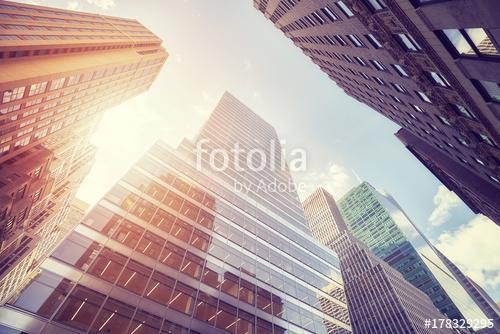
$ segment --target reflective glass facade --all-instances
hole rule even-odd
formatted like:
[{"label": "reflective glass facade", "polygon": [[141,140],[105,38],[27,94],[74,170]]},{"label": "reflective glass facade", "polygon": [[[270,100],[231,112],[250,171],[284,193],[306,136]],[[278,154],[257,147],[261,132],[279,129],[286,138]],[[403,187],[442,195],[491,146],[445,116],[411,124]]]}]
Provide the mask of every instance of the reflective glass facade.
[{"label": "reflective glass facade", "polygon": [[340,210],[349,229],[355,237],[365,244],[373,253],[403,274],[406,279],[428,295],[438,309],[452,319],[487,319],[485,315],[460,284],[438,255],[432,246],[406,215],[394,199],[390,195],[379,192],[365,181],[338,200]]},{"label": "reflective glass facade", "polygon": [[[349,320],[337,257],[332,251],[318,244],[305,232],[303,216],[295,193],[264,197],[260,192],[249,195],[236,191],[219,172],[197,169],[190,149],[196,144],[185,140],[176,151],[160,142],[154,145],[120,181],[114,186],[42,265],[42,270],[19,295],[12,299],[10,304],[0,309],[0,321],[22,329],[36,328],[41,334],[76,330],[93,333],[308,333],[350,333]],[[208,137],[222,118],[226,118],[225,129],[233,132],[236,140],[251,146],[244,133],[253,133],[253,138],[265,142],[260,130],[269,129],[270,136],[275,136],[275,130],[226,92],[199,136]],[[267,175],[254,175],[257,180],[277,177],[269,167]],[[293,209],[280,211],[286,205]]]},{"label": "reflective glass facade", "polygon": [[425,319],[440,319],[445,318],[436,308],[428,296],[404,279],[400,273],[376,256],[350,234],[332,195],[322,188],[319,188],[304,200],[304,210],[313,235],[321,242],[334,250],[339,256],[352,329],[354,333],[416,333],[420,334],[435,333],[451,333],[452,329],[430,328],[425,328]]}]

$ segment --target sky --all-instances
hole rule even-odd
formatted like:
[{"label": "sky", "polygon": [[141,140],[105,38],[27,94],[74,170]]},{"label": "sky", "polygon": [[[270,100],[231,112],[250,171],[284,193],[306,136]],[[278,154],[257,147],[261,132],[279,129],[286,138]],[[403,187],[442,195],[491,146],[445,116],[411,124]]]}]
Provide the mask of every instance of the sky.
[{"label": "sky", "polygon": [[163,69],[149,91],[110,110],[106,113],[92,141],[98,148],[96,162],[77,195],[93,205],[158,138],[175,147],[184,137],[192,138],[226,90],[230,92],[275,127],[281,139],[286,141],[285,149],[301,148],[307,151],[307,170],[293,175],[296,181],[308,185],[300,195],[302,199],[319,186],[326,188],[338,199],[362,179],[391,194],[423,233],[467,274],[484,287],[495,300],[500,300],[500,259],[496,242],[500,239],[500,229],[485,217],[474,215],[456,195],[446,189],[393,135],[398,129],[397,125],[347,95],[324,73],[247,0],[156,0],[39,0],[25,2],[137,19],[161,38],[170,55]]}]

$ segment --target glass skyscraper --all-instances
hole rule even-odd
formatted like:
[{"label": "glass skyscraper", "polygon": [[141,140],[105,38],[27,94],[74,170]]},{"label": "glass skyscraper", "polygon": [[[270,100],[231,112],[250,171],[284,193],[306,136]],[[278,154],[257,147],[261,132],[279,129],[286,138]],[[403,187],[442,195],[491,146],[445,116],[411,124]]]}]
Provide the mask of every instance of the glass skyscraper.
[{"label": "glass skyscraper", "polygon": [[446,317],[440,313],[426,294],[405,280],[402,274],[376,256],[364,245],[351,235],[341,215],[332,195],[323,188],[319,188],[307,197],[303,203],[305,214],[314,237],[322,243],[335,250],[340,260],[342,275],[353,333],[387,334],[392,333],[422,334],[439,333],[454,333],[450,328],[430,328],[425,326],[426,319],[442,319]]},{"label": "glass skyscraper", "polygon": [[343,196],[338,202],[341,213],[351,233],[368,247],[373,253],[403,274],[406,280],[427,294],[438,309],[452,319],[488,319],[440,258],[431,244],[414,225],[395,200],[389,195],[376,190],[368,182],[364,182]]},{"label": "glass skyscraper", "polygon": [[[273,128],[230,94],[226,92],[194,141],[184,140],[176,150],[160,142],[156,143],[96,205],[75,229],[41,265],[41,270],[26,288],[0,309],[0,331],[12,328],[30,333],[126,333],[130,334],[169,333],[351,333],[338,259],[332,251],[316,242],[310,235],[297,195],[293,188],[276,194],[265,190],[271,183],[292,181],[287,167],[280,168],[267,159],[280,150],[276,132]],[[251,149],[267,150],[265,164],[260,172],[239,170],[231,154],[227,168],[210,168],[210,159],[216,160],[224,156],[219,152],[237,143],[246,151],[241,155],[243,162],[249,155],[258,166],[258,155],[251,154]],[[244,183],[246,187],[239,192],[235,185]],[[200,156],[193,151],[198,148],[206,152]]]}]

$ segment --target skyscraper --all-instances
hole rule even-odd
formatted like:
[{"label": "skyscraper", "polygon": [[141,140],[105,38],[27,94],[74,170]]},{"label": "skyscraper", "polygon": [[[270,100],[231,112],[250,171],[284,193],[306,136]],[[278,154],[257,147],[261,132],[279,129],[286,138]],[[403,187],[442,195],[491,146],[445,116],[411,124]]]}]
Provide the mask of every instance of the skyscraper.
[{"label": "skyscraper", "polygon": [[[277,134],[273,128],[230,94],[226,92],[194,141],[184,140],[175,151],[159,141],[137,163],[98,203],[75,229],[41,266],[42,270],[23,291],[0,309],[0,324],[28,331],[35,328],[42,333],[63,333],[64,329],[96,332],[129,333],[294,333],[351,333],[337,256],[331,250],[318,244],[310,235],[295,190],[291,187],[279,194],[264,190],[278,180],[287,183],[292,181],[287,167],[274,169],[270,161],[272,146],[279,152]],[[239,143],[242,157],[252,156],[257,167],[259,158],[265,159],[266,165],[259,171],[251,171],[247,164],[235,165],[234,155],[222,153]],[[232,161],[221,169],[224,155]],[[254,153],[258,149],[265,151],[265,158]],[[245,188],[238,188],[235,184],[245,184]],[[214,169],[215,158],[219,159]]]},{"label": "skyscraper", "polygon": [[60,237],[60,227],[66,216],[77,189],[94,161],[95,149],[90,142],[90,138],[105,110],[148,89],[168,56],[161,46],[161,40],[135,20],[98,15],[4,1],[0,1],[0,250],[0,302],[6,301],[36,269],[40,259],[49,252]]},{"label": "skyscraper", "polygon": [[438,255],[435,249],[415,226],[398,204],[390,195],[376,190],[368,182],[364,182],[351,190],[338,201],[340,211],[350,232],[376,255],[401,273],[406,280],[427,294],[440,311],[452,319],[488,319],[488,318],[455,277]]},{"label": "skyscraper", "polygon": [[427,295],[406,281],[401,274],[376,256],[350,234],[333,197],[324,188],[317,188],[303,203],[305,214],[314,236],[325,245],[335,250],[339,257],[353,333],[451,333],[451,329],[425,328],[426,319],[444,319]]},{"label": "skyscraper", "polygon": [[453,273],[455,277],[474,300],[481,309],[494,324],[494,328],[490,333],[500,333],[500,309],[484,289],[475,282],[471,278],[467,276],[449,259],[436,248],[434,249],[438,255]]},{"label": "skyscraper", "polygon": [[500,10],[500,2],[488,0],[343,0],[322,1],[306,0],[254,0],[254,6],[260,11],[350,96],[374,109],[403,128],[396,135],[417,158],[449,188],[455,192],[474,212],[484,214],[500,225],[500,175],[498,170],[500,155],[498,146],[500,122],[497,116],[500,109],[500,47],[499,22],[497,14]]}]

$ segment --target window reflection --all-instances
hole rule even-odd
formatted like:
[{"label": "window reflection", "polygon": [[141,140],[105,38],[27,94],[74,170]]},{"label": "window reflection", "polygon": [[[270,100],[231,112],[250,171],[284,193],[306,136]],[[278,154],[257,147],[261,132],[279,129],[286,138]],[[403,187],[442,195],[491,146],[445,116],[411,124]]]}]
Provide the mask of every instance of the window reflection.
[{"label": "window reflection", "polygon": [[163,250],[160,258],[162,263],[178,271],[180,270],[183,259],[184,258],[185,250],[177,246],[170,242],[168,242]]},{"label": "window reflection", "polygon": [[85,331],[90,325],[96,313],[98,312],[99,308],[104,301],[105,296],[94,291],[81,286],[76,286],[74,290],[64,303],[54,318],[57,321],[62,323]]},{"label": "window reflection", "polygon": [[73,286],[73,283],[62,277],[47,271],[42,271],[22,292],[15,302],[14,305],[18,307],[37,314],[43,317],[50,318],[52,315],[62,302]]},{"label": "window reflection", "polygon": [[96,276],[112,283],[116,280],[122,269],[126,261],[126,257],[111,250],[105,247],[98,256],[92,265],[88,272]]},{"label": "window reflection", "polygon": [[76,232],[72,232],[51,255],[53,257],[83,270],[86,270],[99,251],[101,247],[99,244],[88,238]]},{"label": "window reflection", "polygon": [[109,298],[106,302],[101,310],[97,316],[95,322],[93,323],[91,333],[126,333],[130,320],[132,317],[134,310],[131,306],[125,304],[111,298]]},{"label": "window reflection", "polygon": [[191,315],[194,305],[194,298],[196,290],[178,281],[169,302],[169,307],[178,311],[186,314]]},{"label": "window reflection", "polygon": [[158,272],[154,272],[146,290],[145,295],[146,297],[154,300],[163,305],[167,305],[170,299],[175,281],[171,278]]},{"label": "window reflection", "polygon": [[151,273],[151,269],[148,268],[134,261],[130,261],[125,268],[119,278],[117,284],[141,296],[147,283],[149,277]]}]

